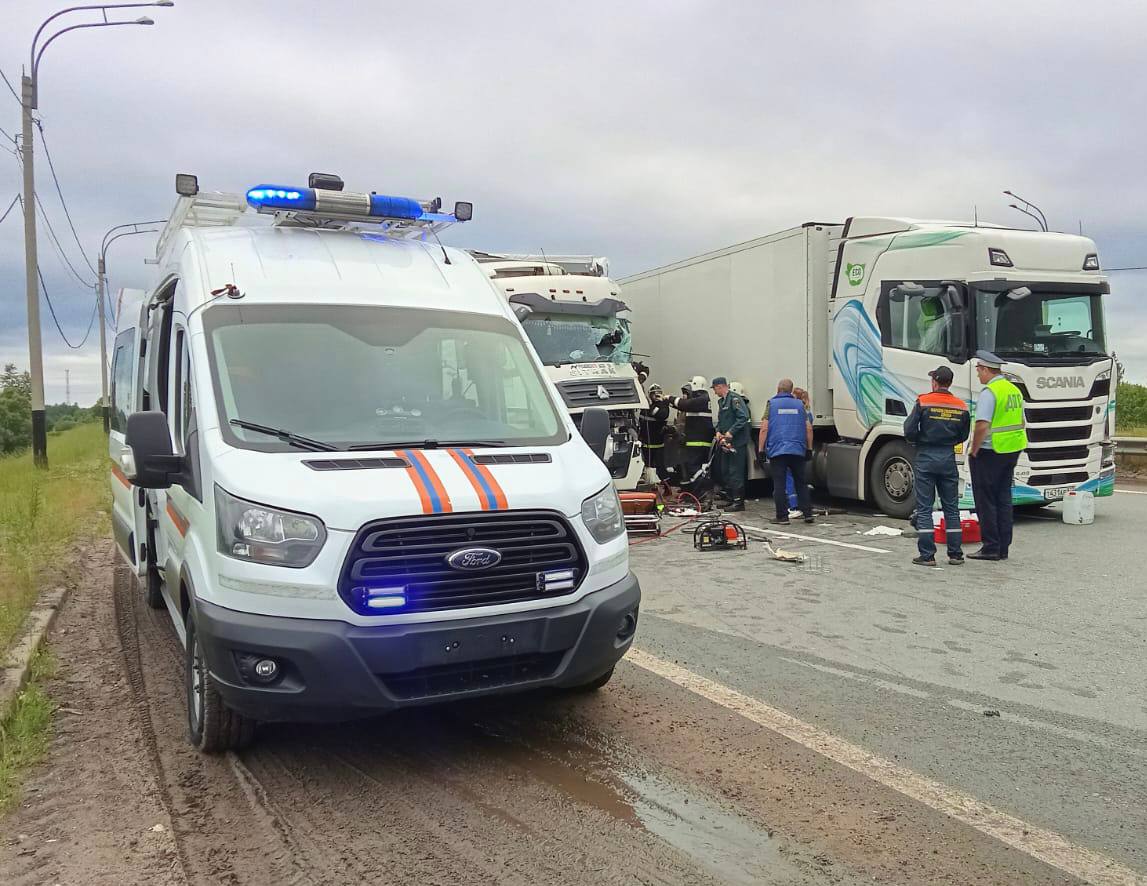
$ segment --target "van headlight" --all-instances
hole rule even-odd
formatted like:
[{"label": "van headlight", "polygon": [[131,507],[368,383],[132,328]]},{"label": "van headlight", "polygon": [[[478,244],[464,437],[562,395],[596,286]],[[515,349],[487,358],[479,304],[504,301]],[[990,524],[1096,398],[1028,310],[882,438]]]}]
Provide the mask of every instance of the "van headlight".
[{"label": "van headlight", "polygon": [[252,562],[295,568],[307,567],[314,561],[326,540],[325,526],[316,517],[278,509],[237,498],[216,485],[215,494],[219,552],[228,556]]},{"label": "van headlight", "polygon": [[581,508],[582,519],[590,533],[597,543],[604,544],[616,538],[625,532],[624,518],[618,494],[612,484],[583,501]]}]

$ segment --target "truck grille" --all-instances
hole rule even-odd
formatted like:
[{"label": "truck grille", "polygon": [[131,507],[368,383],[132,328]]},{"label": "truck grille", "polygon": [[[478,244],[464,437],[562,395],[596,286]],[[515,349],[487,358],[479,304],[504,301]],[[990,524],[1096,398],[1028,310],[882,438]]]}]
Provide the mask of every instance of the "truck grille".
[{"label": "truck grille", "polygon": [[1086,442],[1091,435],[1092,429],[1090,425],[1071,427],[1043,427],[1036,425],[1027,427],[1027,435],[1030,443],[1082,441]]},{"label": "truck grille", "polygon": [[1091,405],[1045,408],[1030,408],[1030,404],[1025,404],[1025,416],[1028,423],[1037,424],[1059,422],[1071,422],[1088,421],[1092,418],[1094,409]]},{"label": "truck grille", "polygon": [[[609,406],[613,404],[631,404],[639,402],[636,386],[631,379],[587,379],[560,381],[557,386],[567,408],[583,408],[595,406]],[[608,394],[607,398],[601,397],[599,388]]]},{"label": "truck grille", "polygon": [[548,678],[555,674],[565,652],[539,653],[490,659],[485,661],[426,667],[398,674],[378,676],[389,692],[400,699],[424,698],[520,684]]},{"label": "truck grille", "polygon": [[1026,452],[1029,462],[1068,461],[1086,461],[1088,457],[1088,450],[1086,446],[1072,447],[1028,448]]},{"label": "truck grille", "polygon": [[[406,603],[393,612],[424,612],[489,605],[567,595],[578,588],[587,570],[586,558],[571,526],[559,513],[543,511],[514,511],[510,512],[432,515],[389,519],[367,524],[358,532],[343,569],[338,592],[354,611],[376,615],[382,612],[362,608],[356,588],[400,588]],[[456,570],[446,562],[452,552],[471,547],[493,548],[502,558],[493,567],[472,571]],[[549,591],[539,591],[539,574],[554,570],[573,570],[573,585]]]},{"label": "truck grille", "polygon": [[1076,484],[1084,482],[1088,479],[1088,474],[1085,470],[1043,474],[1030,477],[1028,484],[1035,487],[1058,486]]}]

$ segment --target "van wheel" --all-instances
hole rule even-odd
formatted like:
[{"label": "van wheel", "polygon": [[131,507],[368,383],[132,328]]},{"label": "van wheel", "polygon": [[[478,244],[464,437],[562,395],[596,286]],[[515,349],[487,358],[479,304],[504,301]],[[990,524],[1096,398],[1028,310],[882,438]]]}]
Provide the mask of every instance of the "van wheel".
[{"label": "van wheel", "polygon": [[186,625],[185,674],[186,699],[190,742],[201,752],[212,754],[241,749],[252,744],[256,722],[228,708],[224,703],[208,670],[192,617],[189,612]]},{"label": "van wheel", "polygon": [[157,610],[166,608],[162,592],[163,582],[155,561],[155,540],[154,527],[149,507],[146,515],[147,533],[147,561],[145,577],[145,595],[148,606]]},{"label": "van wheel", "polygon": [[912,513],[915,503],[913,460],[913,449],[905,440],[894,439],[886,442],[879,448],[870,463],[868,483],[870,501],[882,512],[892,517],[905,519]]},{"label": "van wheel", "polygon": [[588,693],[596,691],[600,689],[610,682],[615,670],[612,666],[608,671],[594,679],[586,683],[571,687],[569,691],[576,693]]}]

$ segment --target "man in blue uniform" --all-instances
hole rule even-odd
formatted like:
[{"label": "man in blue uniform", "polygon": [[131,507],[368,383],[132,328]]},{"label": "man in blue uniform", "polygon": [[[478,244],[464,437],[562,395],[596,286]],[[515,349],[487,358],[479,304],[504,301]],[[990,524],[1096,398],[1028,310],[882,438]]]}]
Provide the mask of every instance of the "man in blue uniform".
[{"label": "man in blue uniform", "polygon": [[959,477],[954,448],[967,441],[971,423],[968,405],[949,391],[954,375],[949,367],[941,366],[929,373],[932,380],[932,392],[919,397],[904,425],[905,439],[915,446],[914,478],[916,495],[916,523],[919,555],[912,561],[919,566],[936,566],[936,549],[932,521],[933,502],[938,491],[945,518],[948,561],[950,565],[964,565],[959,508]]},{"label": "man in blue uniform", "polygon": [[773,481],[776,516],[771,522],[778,525],[786,525],[790,523],[786,487],[786,476],[791,474],[798,497],[798,504],[806,523],[814,523],[808,487],[805,478],[805,464],[806,452],[811,451],[813,432],[803,403],[793,395],[793,380],[785,378],[778,383],[777,394],[768,402],[767,412],[759,434],[759,450],[767,456]]}]

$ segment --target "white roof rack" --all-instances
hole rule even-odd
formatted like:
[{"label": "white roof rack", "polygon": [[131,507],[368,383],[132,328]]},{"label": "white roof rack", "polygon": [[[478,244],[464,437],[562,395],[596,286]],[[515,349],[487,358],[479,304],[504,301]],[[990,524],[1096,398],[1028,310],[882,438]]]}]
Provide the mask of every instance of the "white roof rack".
[{"label": "white roof rack", "polygon": [[181,228],[188,227],[231,226],[248,211],[245,199],[241,195],[218,192],[209,192],[190,196],[182,196],[178,198],[171,215],[157,241],[156,248],[157,257],[163,254],[172,236]]}]

